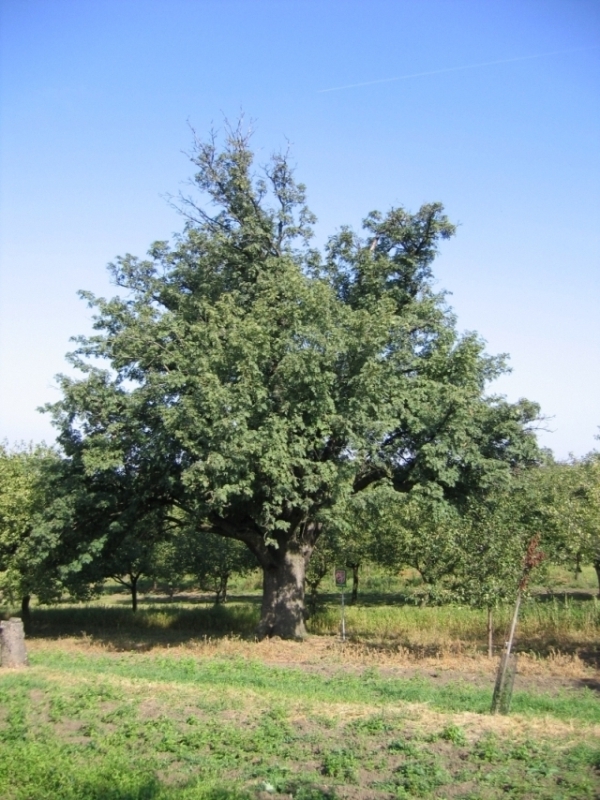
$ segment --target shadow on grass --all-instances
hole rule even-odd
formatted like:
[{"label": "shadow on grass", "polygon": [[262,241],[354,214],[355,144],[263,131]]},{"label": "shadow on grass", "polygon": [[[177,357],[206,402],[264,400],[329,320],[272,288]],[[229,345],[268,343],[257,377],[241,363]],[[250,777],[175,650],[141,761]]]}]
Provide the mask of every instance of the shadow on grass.
[{"label": "shadow on grass", "polygon": [[597,693],[600,693],[600,680],[594,679],[585,679],[578,682],[581,687],[585,687]]},{"label": "shadow on grass", "polygon": [[[86,637],[119,650],[144,651],[206,639],[218,639],[233,636],[253,641],[260,614],[260,596],[251,594],[231,597],[229,604],[215,606],[206,602],[206,596],[183,593],[171,599],[147,594],[135,615],[129,608],[126,595],[109,605],[37,607],[33,610],[26,635],[33,639],[54,639],[66,636]],[[372,595],[372,606],[361,597],[359,605],[368,609],[353,625],[351,615],[346,623],[350,641],[367,651],[389,655],[401,651],[419,659],[449,655],[461,655],[486,651],[487,641],[484,614],[456,607],[456,621],[453,608],[440,610],[443,615],[440,637],[420,635],[429,623],[439,625],[437,608],[415,609],[405,617],[379,615],[374,607],[384,599],[392,607],[389,596]],[[556,609],[538,601],[526,609],[517,634],[517,651],[534,653],[542,658],[558,654],[577,655],[589,666],[600,668],[600,648],[597,638],[590,638],[589,625],[583,632],[574,623],[588,616],[589,603],[575,599],[567,605],[554,597]],[[308,630],[315,635],[329,637],[337,633],[339,596],[331,595],[331,604],[318,611],[308,622]],[[499,618],[496,623],[498,647],[502,642],[501,632],[507,621]],[[527,632],[527,618],[535,623]]]},{"label": "shadow on grass", "polygon": [[544,603],[558,601],[562,602],[571,601],[581,602],[592,601],[598,596],[595,593],[583,590],[570,590],[566,591],[543,591],[534,593],[535,600],[539,603]]},{"label": "shadow on grass", "polygon": [[166,786],[152,779],[144,784],[133,789],[121,789],[113,787],[86,785],[84,789],[85,793],[80,796],[86,800],[175,800],[183,795],[191,798],[192,796],[198,800],[249,800],[250,796],[246,791],[222,787],[198,789],[194,791],[195,786],[191,784],[192,795],[187,793],[184,788]]},{"label": "shadow on grass", "polygon": [[[360,592],[357,602],[353,603],[351,600],[351,591],[345,591],[345,601],[346,605],[352,607],[356,606],[361,607],[385,607],[389,606],[400,607],[404,606],[415,607],[422,605],[422,597],[418,594],[399,591],[395,592]],[[341,601],[341,595],[339,591],[337,592],[323,592],[318,594],[317,607],[322,608],[326,606],[338,606]]]},{"label": "shadow on grass", "polygon": [[[584,646],[583,646],[583,647],[577,651],[579,658],[587,665],[596,669],[600,669],[600,645],[594,647]],[[588,687],[600,692],[600,681],[590,681]]]},{"label": "shadow on grass", "polygon": [[236,636],[252,639],[259,619],[259,608],[253,604],[237,604],[188,608],[167,605],[139,608],[135,614],[128,608],[113,606],[38,608],[33,611],[29,625],[28,637],[34,639],[53,639],[63,636],[90,636],[96,641],[114,646],[119,649],[149,650],[156,646],[177,645],[196,639]]},{"label": "shadow on grass", "polygon": [[114,786],[107,786],[103,780],[97,784],[86,782],[83,786],[79,787],[82,792],[81,796],[86,798],[86,800],[156,800],[166,798],[161,785],[154,779],[150,779],[143,784],[137,786],[133,789],[129,788],[122,789]]},{"label": "shadow on grass", "polygon": [[[140,598],[139,603],[140,606],[147,605],[151,606],[160,605],[168,606],[169,604],[180,603],[195,605],[201,605],[214,604],[214,594],[203,594],[195,592],[180,592],[171,596],[148,593]],[[233,602],[238,603],[260,605],[262,598],[259,594],[252,594],[245,595],[235,594]],[[130,604],[129,600],[125,601]]]},{"label": "shadow on grass", "polygon": [[[373,637],[363,634],[354,635],[350,634],[346,637],[349,643],[360,646],[361,651],[372,656],[389,656],[394,653],[405,654],[417,660],[438,659],[447,656],[470,656],[476,653],[487,655],[487,644],[484,637],[467,636],[449,643],[416,643],[401,634],[390,634],[383,640],[379,637]],[[587,665],[600,670],[600,645],[590,645],[589,641],[570,640],[566,641],[556,638],[530,637],[521,636],[512,649],[517,653],[524,653],[541,658],[554,657],[558,654],[578,657]],[[499,659],[503,649],[503,644],[495,644],[493,659]],[[590,688],[597,688],[590,683]]]},{"label": "shadow on grass", "polygon": [[[69,799],[75,796],[91,800],[174,800],[183,796],[200,800],[250,800],[250,795],[244,790],[222,786],[203,786],[194,780],[183,786],[167,786],[153,776],[133,786],[125,787],[119,787],[112,782],[108,783],[105,779],[94,781],[83,781],[75,788],[76,794],[68,792]],[[59,789],[58,799],[63,796]]]},{"label": "shadow on grass", "polygon": [[[183,604],[195,606],[215,605],[215,594],[203,594],[195,592],[182,592],[171,595],[167,595],[147,593],[138,597],[138,608],[161,606],[167,607],[179,604]],[[104,597],[110,598],[111,604],[118,607],[131,609],[131,596],[125,592],[118,594],[114,591]],[[234,603],[244,603],[259,606],[262,600],[261,595],[235,595]]]}]

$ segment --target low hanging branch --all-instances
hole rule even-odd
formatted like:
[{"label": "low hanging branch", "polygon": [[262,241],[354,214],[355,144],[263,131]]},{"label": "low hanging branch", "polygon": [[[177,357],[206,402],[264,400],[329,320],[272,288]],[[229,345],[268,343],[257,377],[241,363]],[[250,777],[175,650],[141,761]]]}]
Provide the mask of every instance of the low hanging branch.
[{"label": "low hanging branch", "polygon": [[525,555],[522,575],[519,582],[516,600],[508,638],[500,662],[492,702],[491,713],[501,713],[505,714],[509,712],[516,669],[516,657],[510,657],[516,629],[522,596],[527,587],[531,573],[542,561],[545,555],[539,547],[540,535],[536,534],[530,541]]}]

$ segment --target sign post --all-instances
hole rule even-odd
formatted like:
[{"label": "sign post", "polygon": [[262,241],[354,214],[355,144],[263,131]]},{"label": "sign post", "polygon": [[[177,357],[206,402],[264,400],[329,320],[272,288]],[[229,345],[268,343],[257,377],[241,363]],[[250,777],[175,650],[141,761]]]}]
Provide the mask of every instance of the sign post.
[{"label": "sign post", "polygon": [[346,570],[341,568],[336,568],[334,574],[335,585],[341,589],[341,622],[342,642],[345,642],[346,637],[345,633],[345,616],[344,593],[344,589],[346,585]]}]

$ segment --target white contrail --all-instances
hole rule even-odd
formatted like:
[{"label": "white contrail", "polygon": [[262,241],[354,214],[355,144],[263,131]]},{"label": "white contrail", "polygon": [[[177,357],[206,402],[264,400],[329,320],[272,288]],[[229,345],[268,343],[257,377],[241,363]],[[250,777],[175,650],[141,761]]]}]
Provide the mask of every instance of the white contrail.
[{"label": "white contrail", "polygon": [[423,72],[404,75],[396,77],[363,82],[335,87],[320,90],[316,93],[324,93],[378,84],[404,80],[418,77],[434,75],[494,65],[504,64],[539,58],[556,55],[578,52],[591,49],[596,49],[597,46],[549,52],[538,54],[478,63]]}]

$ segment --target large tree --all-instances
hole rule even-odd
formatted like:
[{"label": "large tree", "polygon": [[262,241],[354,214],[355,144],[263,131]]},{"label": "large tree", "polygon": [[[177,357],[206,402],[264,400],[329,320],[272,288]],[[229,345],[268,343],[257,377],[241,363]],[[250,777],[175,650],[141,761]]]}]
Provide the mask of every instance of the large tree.
[{"label": "large tree", "polygon": [[246,543],[264,571],[264,590],[259,635],[303,636],[305,570],[329,513],[349,495],[385,482],[401,493],[417,488],[455,504],[501,480],[516,463],[536,459],[535,437],[529,428],[538,408],[525,400],[513,405],[484,393],[486,383],[505,370],[505,358],[486,356],[477,334],[459,335],[443,295],[434,292],[431,268],[440,240],[453,236],[454,229],[438,203],[425,205],[414,215],[401,208],[367,215],[362,236],[345,227],[329,240],[324,257],[310,247],[313,220],[285,155],[275,155],[260,174],[255,173],[247,135],[234,128],[221,148],[215,137],[194,143],[194,196],[180,198],[186,226],[173,243],[155,242],[144,261],[127,254],[109,267],[121,294],[109,300],[84,294],[95,311],[95,335],[81,339],[72,361],[85,372],[80,380],[62,376],[63,399],[52,407],[62,444],[70,456],[80,458],[91,475],[123,471],[132,460],[157,477],[155,500],[145,481],[146,503],[163,502],[166,496],[199,529]]}]

